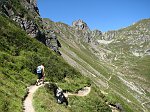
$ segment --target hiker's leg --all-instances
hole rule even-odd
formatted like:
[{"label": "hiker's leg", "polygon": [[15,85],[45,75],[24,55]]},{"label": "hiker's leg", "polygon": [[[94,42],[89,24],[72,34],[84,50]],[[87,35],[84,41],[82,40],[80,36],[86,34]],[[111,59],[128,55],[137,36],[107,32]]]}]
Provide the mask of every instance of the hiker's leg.
[{"label": "hiker's leg", "polygon": [[40,79],[37,79],[36,84],[38,87],[39,80]]},{"label": "hiker's leg", "polygon": [[42,81],[42,76],[41,72],[38,76],[38,85],[40,85]]},{"label": "hiker's leg", "polygon": [[44,75],[42,78],[42,84],[44,84]]}]

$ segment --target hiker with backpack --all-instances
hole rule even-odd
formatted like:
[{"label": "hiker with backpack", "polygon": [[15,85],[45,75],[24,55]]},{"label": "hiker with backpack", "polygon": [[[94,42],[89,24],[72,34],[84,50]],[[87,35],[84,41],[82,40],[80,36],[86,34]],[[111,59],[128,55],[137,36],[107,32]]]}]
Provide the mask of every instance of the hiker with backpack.
[{"label": "hiker with backpack", "polygon": [[36,85],[39,86],[37,85],[41,84],[41,81],[44,85],[44,79],[45,75],[44,68],[44,64],[43,64],[39,66],[38,66],[36,71],[37,71],[38,78],[37,79]]}]

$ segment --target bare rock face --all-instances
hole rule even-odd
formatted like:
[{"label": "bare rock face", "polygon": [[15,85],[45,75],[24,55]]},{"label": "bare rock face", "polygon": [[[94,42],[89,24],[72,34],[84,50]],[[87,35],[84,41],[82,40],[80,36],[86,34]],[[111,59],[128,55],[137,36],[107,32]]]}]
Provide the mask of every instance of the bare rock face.
[{"label": "bare rock face", "polygon": [[37,0],[26,0],[26,2],[23,2],[27,4],[24,4],[26,9],[28,10],[32,10],[32,12],[35,11],[39,16],[39,10],[37,6]]},{"label": "bare rock face", "polygon": [[84,21],[80,19],[78,20],[73,22],[72,25],[75,29],[82,30],[89,30],[89,28],[85,22],[82,22]]},{"label": "bare rock face", "polygon": [[27,32],[28,35],[34,38],[40,35],[39,34],[40,31],[38,27],[34,22],[34,21],[26,19],[28,18],[23,18],[19,16],[15,16],[14,15],[13,20],[18,23],[21,27],[23,29]]},{"label": "bare rock face", "polygon": [[61,45],[57,38],[57,36],[56,36],[54,31],[48,30],[47,29],[46,38],[46,45],[60,55],[62,54],[59,52],[59,47],[61,47]]},{"label": "bare rock face", "polygon": [[[27,9],[28,11],[28,12],[32,13],[34,16],[40,19],[39,16],[39,12],[36,4],[36,0],[22,0],[20,3],[20,5],[21,9],[16,8],[14,4],[15,4],[15,2],[6,0],[6,1],[1,2],[1,13],[2,13],[6,16],[7,16],[11,19],[15,21],[18,25],[26,31],[28,35],[32,37],[36,37],[39,36],[40,29],[34,19],[34,17],[32,20],[32,15],[27,15],[24,11],[24,14],[22,10],[26,11]],[[30,16],[30,20],[29,18]]]},{"label": "bare rock face", "polygon": [[72,27],[75,28],[76,32],[75,35],[79,37],[83,37],[83,41],[88,43],[95,44],[96,40],[95,36],[96,37],[100,37],[102,34],[102,32],[98,30],[91,31],[88,26],[83,20],[79,19],[80,20],[75,21],[72,23]]},{"label": "bare rock face", "polygon": [[82,38],[83,40],[84,41],[88,43],[92,42],[91,41],[91,32],[89,28],[85,22],[83,20],[79,19],[79,20],[73,22],[72,25],[72,26],[76,31],[75,35],[79,37],[84,37]]},{"label": "bare rock face", "polygon": [[45,31],[46,45],[54,51],[60,55],[62,54],[59,52],[59,47],[61,47],[61,45],[57,38],[56,34],[54,33],[57,33],[53,30],[51,30],[51,27],[53,27],[49,24],[50,20],[49,19],[47,20],[48,19],[43,19],[43,24]]},{"label": "bare rock face", "polygon": [[57,49],[62,46],[61,45],[58,40],[54,32],[51,32],[49,28],[49,32],[47,29],[44,29],[44,22],[40,16],[38,7],[37,6],[37,0],[1,0],[0,3],[0,13],[5,16],[6,16],[14,21],[24,30],[25,30],[30,37],[35,38],[49,47],[56,52],[60,54],[59,50]]},{"label": "bare rock face", "polygon": [[2,6],[2,7],[6,15],[10,16],[10,17],[14,15],[14,11],[12,10],[12,6],[8,3],[3,5]]}]

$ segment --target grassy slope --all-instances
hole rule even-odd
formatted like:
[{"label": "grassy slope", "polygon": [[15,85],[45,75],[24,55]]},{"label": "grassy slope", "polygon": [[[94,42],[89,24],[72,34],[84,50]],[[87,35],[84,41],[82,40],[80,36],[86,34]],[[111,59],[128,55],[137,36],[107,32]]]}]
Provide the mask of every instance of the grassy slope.
[{"label": "grassy slope", "polygon": [[[95,81],[101,79],[105,82],[107,80],[112,76],[112,77],[108,84],[109,84],[109,89],[105,89],[101,85],[100,88],[105,90],[108,94],[107,97],[113,102],[117,102],[121,103],[124,109],[131,112],[134,111],[143,111],[142,108],[142,101],[139,102],[139,99],[135,97],[137,93],[131,90],[131,88],[127,87],[127,85],[121,81],[118,77],[121,73],[125,75],[123,78],[129,82],[139,83],[140,84],[135,86],[140,87],[139,85],[148,87],[149,83],[150,82],[146,82],[149,80],[149,56],[141,58],[133,56],[130,54],[129,49],[130,46],[125,42],[126,38],[121,38],[122,36],[118,37],[119,40],[120,38],[120,43],[116,44],[117,43],[111,44],[109,45],[111,46],[107,46],[108,50],[114,51],[113,52],[113,54],[108,54],[110,55],[109,59],[114,58],[115,55],[117,55],[118,60],[113,60],[112,63],[106,63],[101,61],[89,51],[90,47],[89,45],[83,45],[86,43],[81,43],[81,42],[80,38],[78,42],[75,39],[80,37],[75,37],[75,35],[72,35],[73,33],[72,29],[67,26],[61,27],[58,24],[50,22],[50,24],[54,26],[53,30],[57,30],[61,32],[61,33],[65,35],[65,37],[60,34],[58,34],[59,39],[61,42],[62,46],[61,51],[64,53],[80,65],[86,70],[88,71],[97,76],[97,78],[95,78],[91,77],[88,73],[86,75],[90,77],[91,79]],[[150,94],[147,93],[145,97],[145,95],[139,95],[143,100],[147,101],[146,97]],[[100,76],[96,75],[96,74],[91,67],[97,71],[103,75],[104,76]],[[129,29],[124,29],[128,31],[132,30],[139,24],[136,24],[136,26],[129,27]],[[124,48],[123,54],[120,55],[119,50],[120,52],[120,48]],[[142,78],[147,80],[142,83]],[[132,103],[127,103],[128,98]],[[112,67],[113,63],[116,67],[117,68]],[[100,85],[102,84],[100,83],[96,83]],[[63,29],[67,29],[67,34],[66,31],[66,30]],[[77,68],[81,66],[76,66]],[[140,80],[139,77],[142,77]],[[125,33],[122,31],[121,31],[121,32]],[[90,67],[88,65],[92,66]],[[146,88],[145,91],[147,91]],[[144,22],[145,24],[145,19]],[[127,94],[124,93],[129,93]]]},{"label": "grassy slope", "polygon": [[[115,54],[117,58],[117,60],[113,60],[112,63],[116,65],[120,70],[123,74],[125,74],[128,79],[129,80],[134,82],[137,83],[143,82],[143,84],[142,83],[138,85],[142,85],[144,85],[148,87],[150,83],[146,83],[150,81],[150,74],[149,76],[150,71],[150,67],[149,69],[150,63],[150,56],[148,55],[141,56],[137,57],[132,54],[131,51],[133,49],[141,50],[143,54],[150,47],[149,40],[150,39],[143,39],[146,38],[150,33],[149,25],[150,23],[150,19],[145,19],[140,21],[135,24],[123,29],[118,30],[118,34],[114,37],[118,40],[120,39],[120,42],[116,43],[118,44],[114,43],[110,44],[109,47]],[[136,42],[133,41],[137,40],[136,41]],[[119,50],[122,49],[122,51]],[[119,53],[122,52],[122,54]],[[129,43],[131,42],[132,44]]]},{"label": "grassy slope", "polygon": [[[57,111],[64,112],[111,112],[110,108],[105,104],[104,99],[105,99],[104,97],[99,90],[96,89],[96,87],[92,86],[92,89],[89,95],[82,97],[73,96],[69,96],[69,106],[67,107],[66,108],[65,104],[61,104],[61,105],[56,103],[56,99],[54,98],[54,94],[51,88],[48,85],[44,87],[46,88],[40,88],[36,93],[34,98],[34,102],[35,108],[37,112],[59,112]],[[36,103],[39,102],[41,103]]]},{"label": "grassy slope", "polygon": [[[133,108],[134,107],[130,106],[132,104],[125,104],[127,103],[126,100],[125,100],[117,94],[115,93],[114,95],[114,91],[118,91],[116,92],[136,103],[139,104],[136,100],[132,95],[128,93],[128,95],[124,94],[125,92],[126,94],[127,87],[121,82],[120,81],[118,78],[113,80],[113,77],[116,77],[114,76],[112,76],[112,81],[111,79],[108,83],[110,88],[106,89],[107,87],[107,83],[102,86],[101,83],[97,82],[98,81],[96,80],[100,80],[104,82],[104,83],[107,82],[106,79],[108,79],[110,74],[110,76],[116,74],[114,73],[106,67],[109,65],[102,65],[102,63],[97,61],[94,57],[92,60],[92,57],[86,53],[85,52],[84,50],[78,51],[78,50],[71,47],[68,47],[72,50],[70,51],[76,52],[74,53],[78,55],[76,56],[78,56],[86,62],[91,66],[105,77],[104,79],[103,77],[98,75],[94,72],[86,65],[81,61],[82,62],[78,62],[78,60],[75,60],[77,59],[68,54],[68,56],[69,56],[73,59],[78,63],[84,67],[84,68],[97,76],[96,78],[89,76],[93,81],[96,81],[96,83],[100,86],[101,90],[102,90],[106,91],[105,90],[110,94],[106,95],[109,102],[111,102],[115,104],[116,102],[121,104],[125,110],[126,111],[130,112],[137,111],[137,109],[135,108],[138,108],[140,110],[138,106],[136,105],[135,104],[136,107]],[[119,89],[118,87],[119,84]],[[89,75],[88,73],[87,75]]]},{"label": "grassy slope", "polygon": [[[119,32],[115,35],[114,39],[119,42],[109,44],[108,46],[109,50],[113,51],[113,53],[111,56],[112,60],[113,59],[112,63],[116,66],[117,66],[117,72],[119,72],[126,77],[121,76],[129,83],[132,82],[136,87],[140,88],[139,90],[143,89],[146,92],[148,90],[150,83],[149,84],[150,76],[149,74],[150,68],[149,69],[150,63],[150,57],[149,55],[141,57],[137,57],[132,54],[131,52],[133,48],[140,50],[141,49],[144,51],[149,48],[150,44],[148,44],[148,39],[144,41],[144,37],[148,37],[146,36],[149,35],[150,32],[149,27],[150,19],[146,19],[140,21],[135,24],[123,29],[116,31]],[[136,106],[141,109],[142,109],[142,105],[140,105],[144,102],[147,102],[149,98],[148,95],[149,94],[138,94],[127,87],[123,87],[120,85],[122,85],[116,77],[115,77],[109,82],[111,82],[110,85],[115,87],[112,87],[112,88],[116,88],[120,93],[122,92],[127,94],[129,96],[124,95],[124,96],[132,101],[133,107],[131,109]],[[145,110],[147,110],[148,111],[150,107],[146,106],[145,105]],[[115,85],[119,85],[119,88],[117,89],[117,86],[111,84],[119,83]],[[116,60],[112,57],[115,55],[117,57]],[[141,110],[135,110],[138,111],[143,111]],[[122,91],[124,88],[124,92]]]},{"label": "grassy slope", "polygon": [[[69,91],[74,91],[77,89],[81,88],[90,83],[90,81],[86,78],[82,77],[80,73],[76,71],[65,62],[64,62],[62,58],[58,56],[54,53],[48,48],[42,44],[38,42],[38,41],[27,36],[27,34],[11,21],[1,16],[0,17],[0,69],[0,99],[1,97],[0,103],[0,107],[1,111],[10,112],[12,112],[12,110],[15,110],[15,112],[19,112],[22,111],[22,101],[26,92],[26,87],[30,85],[31,84],[35,83],[36,79],[35,70],[36,66],[44,62],[45,63],[46,79],[48,81],[57,82],[61,82],[61,85],[66,85],[66,89],[67,88],[69,88]],[[77,81],[67,83],[67,86],[64,81],[64,76],[67,76],[68,79],[74,80],[75,79],[79,81],[75,82]],[[81,83],[81,85],[77,84],[75,83]],[[78,80],[81,79],[83,80]]]}]

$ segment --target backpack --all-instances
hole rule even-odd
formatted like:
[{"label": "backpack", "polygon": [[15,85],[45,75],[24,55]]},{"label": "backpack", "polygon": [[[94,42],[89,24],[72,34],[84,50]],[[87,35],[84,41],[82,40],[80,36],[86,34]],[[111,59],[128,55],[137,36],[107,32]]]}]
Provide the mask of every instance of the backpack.
[{"label": "backpack", "polygon": [[38,66],[37,69],[37,73],[42,73],[42,69],[43,67],[42,66]]}]

